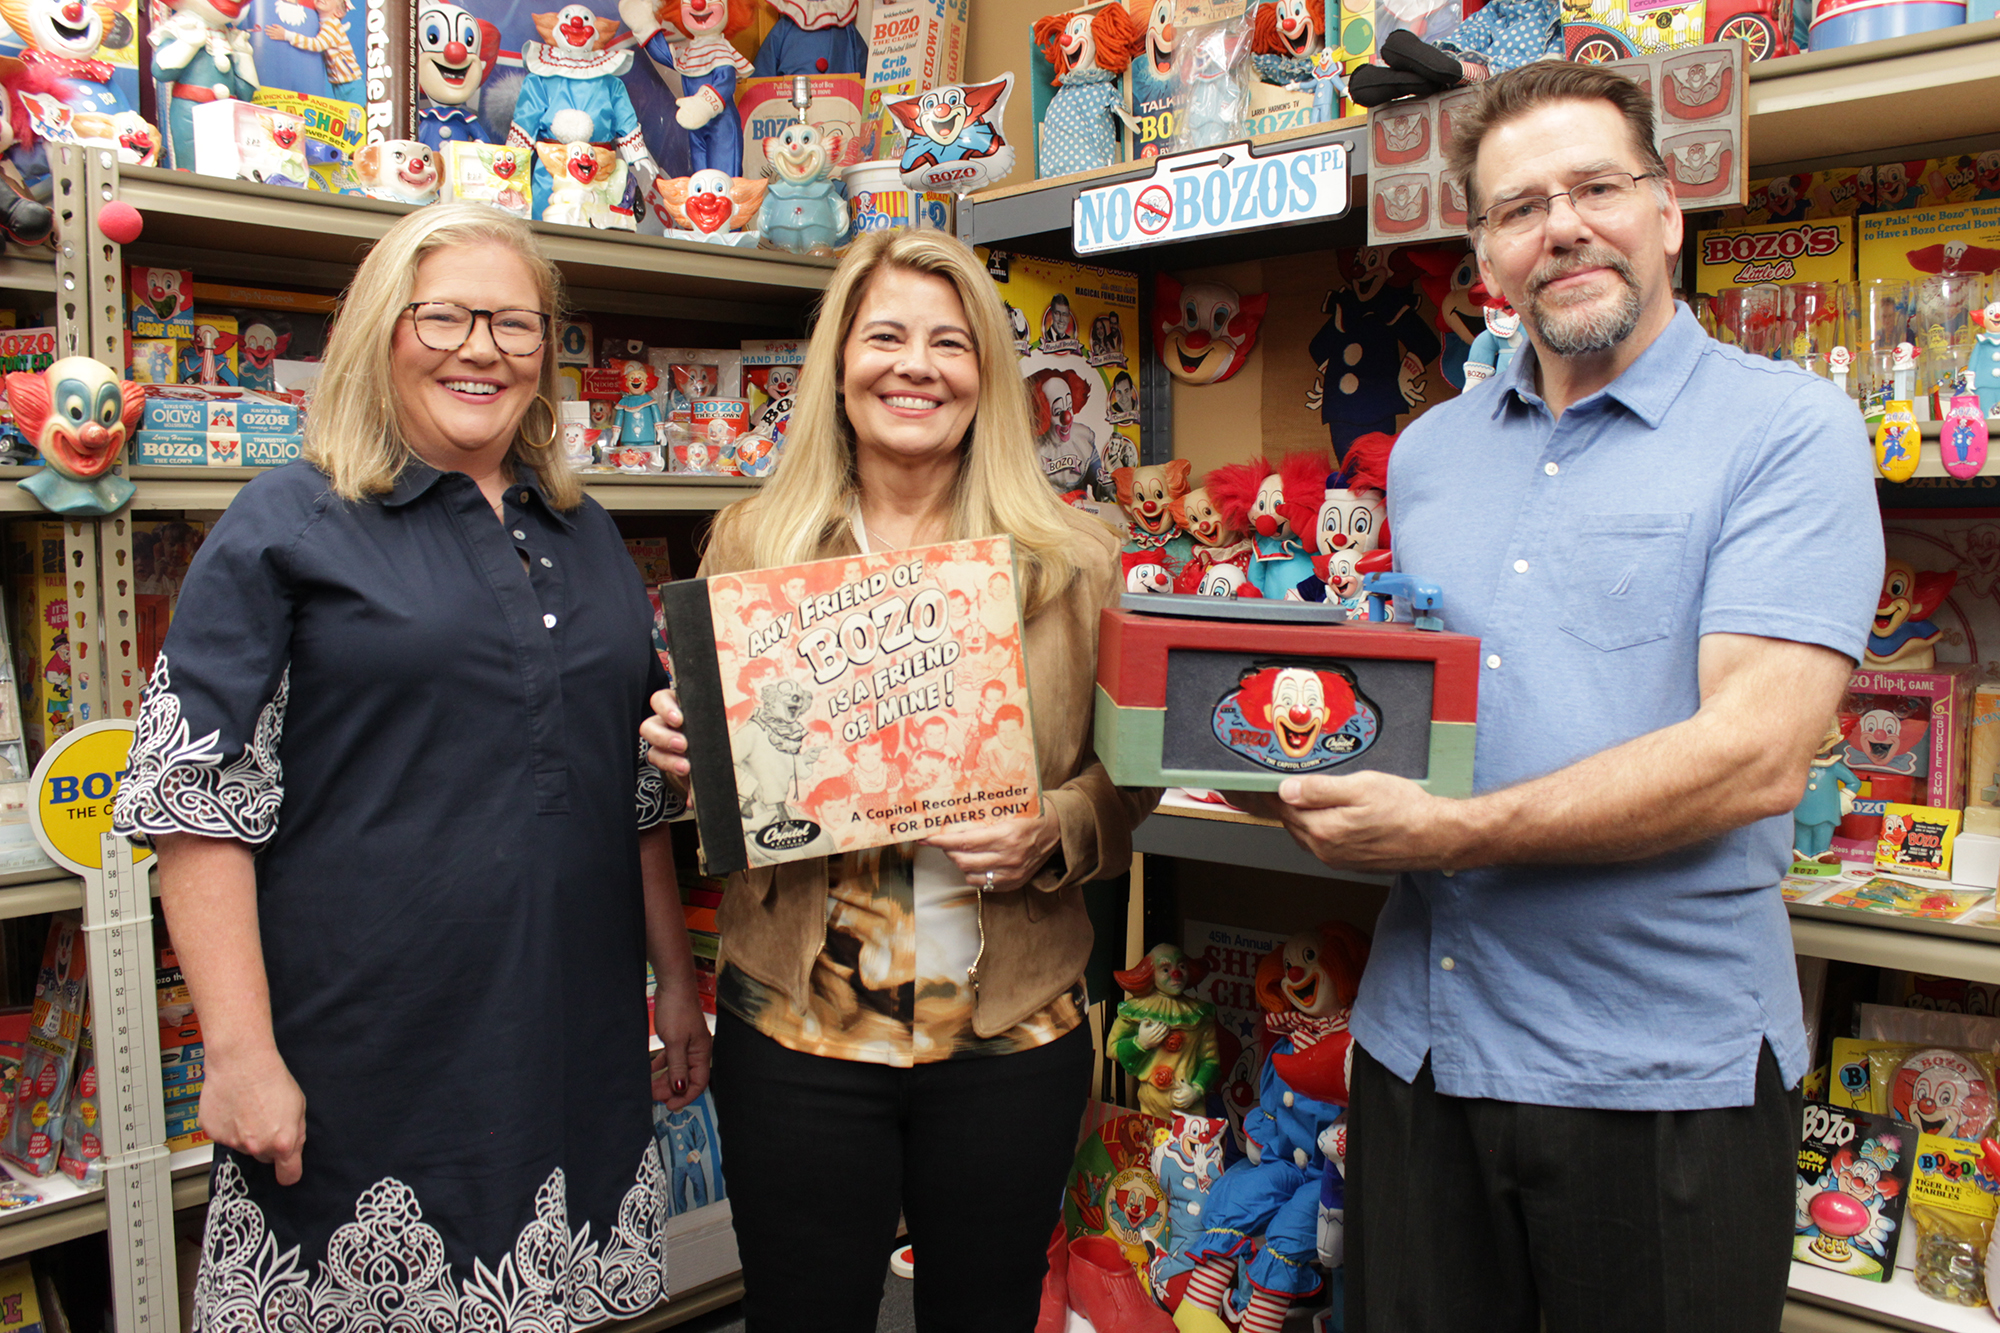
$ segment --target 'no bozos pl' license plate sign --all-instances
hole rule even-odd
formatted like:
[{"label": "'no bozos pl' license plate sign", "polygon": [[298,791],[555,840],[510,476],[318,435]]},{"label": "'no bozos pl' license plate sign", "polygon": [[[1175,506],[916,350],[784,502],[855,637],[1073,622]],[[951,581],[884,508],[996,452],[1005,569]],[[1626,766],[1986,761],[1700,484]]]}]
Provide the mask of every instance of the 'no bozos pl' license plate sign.
[{"label": "'no bozos pl' license plate sign", "polygon": [[1072,246],[1077,256],[1338,217],[1350,208],[1350,176],[1346,148],[1339,144],[1304,148],[1254,158],[1243,143],[1161,159],[1152,176],[1082,191],[1073,203]]}]

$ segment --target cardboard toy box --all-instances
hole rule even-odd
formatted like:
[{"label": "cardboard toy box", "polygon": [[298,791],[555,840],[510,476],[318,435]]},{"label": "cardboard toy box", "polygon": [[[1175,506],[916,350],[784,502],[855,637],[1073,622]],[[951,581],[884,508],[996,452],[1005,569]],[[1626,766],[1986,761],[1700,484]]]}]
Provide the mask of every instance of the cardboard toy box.
[{"label": "cardboard toy box", "polygon": [[134,338],[187,340],[193,337],[194,274],[188,270],[133,265],[128,268],[127,298],[130,331]]},{"label": "cardboard toy box", "polygon": [[1853,217],[1837,217],[1806,221],[1757,224],[1697,232],[1696,237],[1697,292],[1705,294],[1768,283],[1853,282],[1857,268]]},{"label": "cardboard toy box", "polygon": [[[821,130],[837,169],[864,159],[864,83],[857,75],[811,75],[807,123]],[[762,144],[798,121],[797,109],[792,102],[793,79],[784,77],[750,78],[739,80],[735,104],[743,125],[744,159],[741,177],[760,180],[770,175],[769,161]],[[755,220],[740,224],[740,229],[755,230]]]},{"label": "cardboard toy box", "polygon": [[1851,859],[1874,861],[1884,804],[1892,802],[1961,809],[1966,772],[1965,744],[1977,668],[1963,664],[1924,671],[1866,668],[1855,671],[1837,712],[1837,722],[1847,743],[1840,757],[1868,788],[1836,830],[1832,849]]},{"label": "cardboard toy box", "polygon": [[[1217,790],[1274,791],[1289,776],[1365,770],[1381,771],[1412,779],[1436,795],[1469,796],[1472,789],[1479,641],[1471,636],[1415,629],[1411,626],[1198,618],[1107,608],[1101,613],[1094,748],[1118,786],[1184,786]],[[1278,714],[1288,699],[1314,716],[1311,730],[1286,726]]]},{"label": "cardboard toy box", "polygon": [[1954,271],[1974,278],[2000,261],[2000,197],[1938,207],[1869,214],[1861,217],[1857,273],[1861,281],[1885,279],[1921,282]]},{"label": "cardboard toy box", "polygon": [[2000,835],[2000,679],[1979,682],[1974,691],[1968,730],[1964,817],[1964,831],[1970,834]]},{"label": "cardboard toy box", "polygon": [[884,108],[887,101],[958,82],[972,0],[876,0],[867,32],[868,56],[862,112],[867,125],[879,139],[897,131],[894,120]]},{"label": "cardboard toy box", "polygon": [[13,647],[29,764],[37,763],[47,746],[71,729],[68,621],[68,606],[63,568],[65,557],[64,524],[55,521],[27,520],[10,524],[7,533],[9,549],[8,567],[12,572]]}]

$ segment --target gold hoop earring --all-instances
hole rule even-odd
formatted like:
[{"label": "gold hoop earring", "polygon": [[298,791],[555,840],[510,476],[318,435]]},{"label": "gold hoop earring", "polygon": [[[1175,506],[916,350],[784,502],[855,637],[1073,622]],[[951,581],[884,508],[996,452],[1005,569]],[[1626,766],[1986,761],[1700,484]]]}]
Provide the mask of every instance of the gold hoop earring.
[{"label": "gold hoop earring", "polygon": [[[551,421],[547,437],[538,444],[531,444],[531,447],[545,451],[554,447],[560,435],[560,418],[555,404],[544,394],[538,392],[532,401],[547,406]],[[523,425],[527,415],[524,413]],[[524,436],[524,443],[528,443]]]}]

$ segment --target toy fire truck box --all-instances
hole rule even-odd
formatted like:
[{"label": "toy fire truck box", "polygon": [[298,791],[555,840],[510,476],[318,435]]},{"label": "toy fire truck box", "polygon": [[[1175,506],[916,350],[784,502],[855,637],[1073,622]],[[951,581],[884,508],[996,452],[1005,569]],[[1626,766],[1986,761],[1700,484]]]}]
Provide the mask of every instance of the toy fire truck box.
[{"label": "toy fire truck box", "polygon": [[890,100],[957,83],[972,0],[877,0],[868,26],[864,118],[876,137],[878,158],[898,155],[887,151],[888,136],[902,132],[884,105]]},{"label": "toy fire truck box", "polygon": [[46,1176],[56,1168],[63,1132],[63,1118],[71,1100],[77,1055],[87,1014],[86,949],[78,912],[62,912],[52,916],[38,975],[27,1043],[17,1086],[15,1113],[0,1144],[0,1155],[37,1176]]},{"label": "toy fire truck box", "polygon": [[1859,280],[1883,279],[1922,282],[1949,273],[1971,281],[2000,269],[2000,197],[1935,208],[1868,214],[1861,218],[1858,269]]},{"label": "toy fire truck box", "polygon": [[921,838],[942,828],[1037,814],[1041,803],[1010,537],[1000,536],[679,581],[663,586],[661,597],[694,767],[694,802],[706,874],[716,874]]},{"label": "toy fire truck box", "polygon": [[1849,216],[1819,220],[1739,226],[1696,233],[1697,292],[1705,295],[1768,283],[1853,282],[1856,270],[1854,219]]},{"label": "toy fire truck box", "polygon": [[1183,786],[1215,790],[1274,791],[1288,777],[1373,770],[1413,779],[1435,795],[1470,796],[1472,788],[1479,640],[1470,636],[1391,625],[1197,618],[1107,608],[1101,613],[1094,744],[1114,783],[1121,786]]},{"label": "toy fire truck box", "polygon": [[132,265],[128,271],[127,296],[130,332],[135,339],[189,339],[193,337],[194,274],[187,270]]},{"label": "toy fire truck box", "polygon": [[[864,81],[856,75],[810,75],[810,100],[806,115],[807,123],[820,129],[836,169],[863,160]],[[767,177],[771,170],[762,144],[799,120],[793,101],[794,80],[786,76],[742,79],[737,85],[736,106],[744,127],[744,161],[740,176],[753,179]],[[738,229],[756,229],[753,218]]]},{"label": "toy fire truck box", "polygon": [[8,567],[12,572],[13,647],[29,764],[37,763],[46,747],[71,729],[70,649],[68,635],[68,607],[64,573],[65,551],[64,524],[55,521],[27,520],[8,525]]},{"label": "toy fire truck box", "polygon": [[1836,831],[1832,848],[1850,859],[1874,861],[1885,803],[1962,808],[1966,735],[1977,668],[1963,664],[1924,671],[1864,668],[1854,673],[1835,715],[1846,744],[1839,757],[1868,787]]}]

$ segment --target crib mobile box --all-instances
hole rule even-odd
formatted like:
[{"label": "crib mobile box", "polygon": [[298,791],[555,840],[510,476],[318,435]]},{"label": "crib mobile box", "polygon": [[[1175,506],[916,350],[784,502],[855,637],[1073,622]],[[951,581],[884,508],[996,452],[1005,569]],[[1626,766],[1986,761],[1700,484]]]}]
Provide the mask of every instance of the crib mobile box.
[{"label": "crib mobile box", "polygon": [[1419,630],[1406,624],[1283,623],[1185,618],[1107,608],[1101,613],[1094,744],[1114,783],[1121,786],[1185,786],[1217,790],[1274,791],[1287,777],[1374,770],[1410,778],[1435,795],[1461,797],[1472,793],[1479,640],[1467,635]]}]

